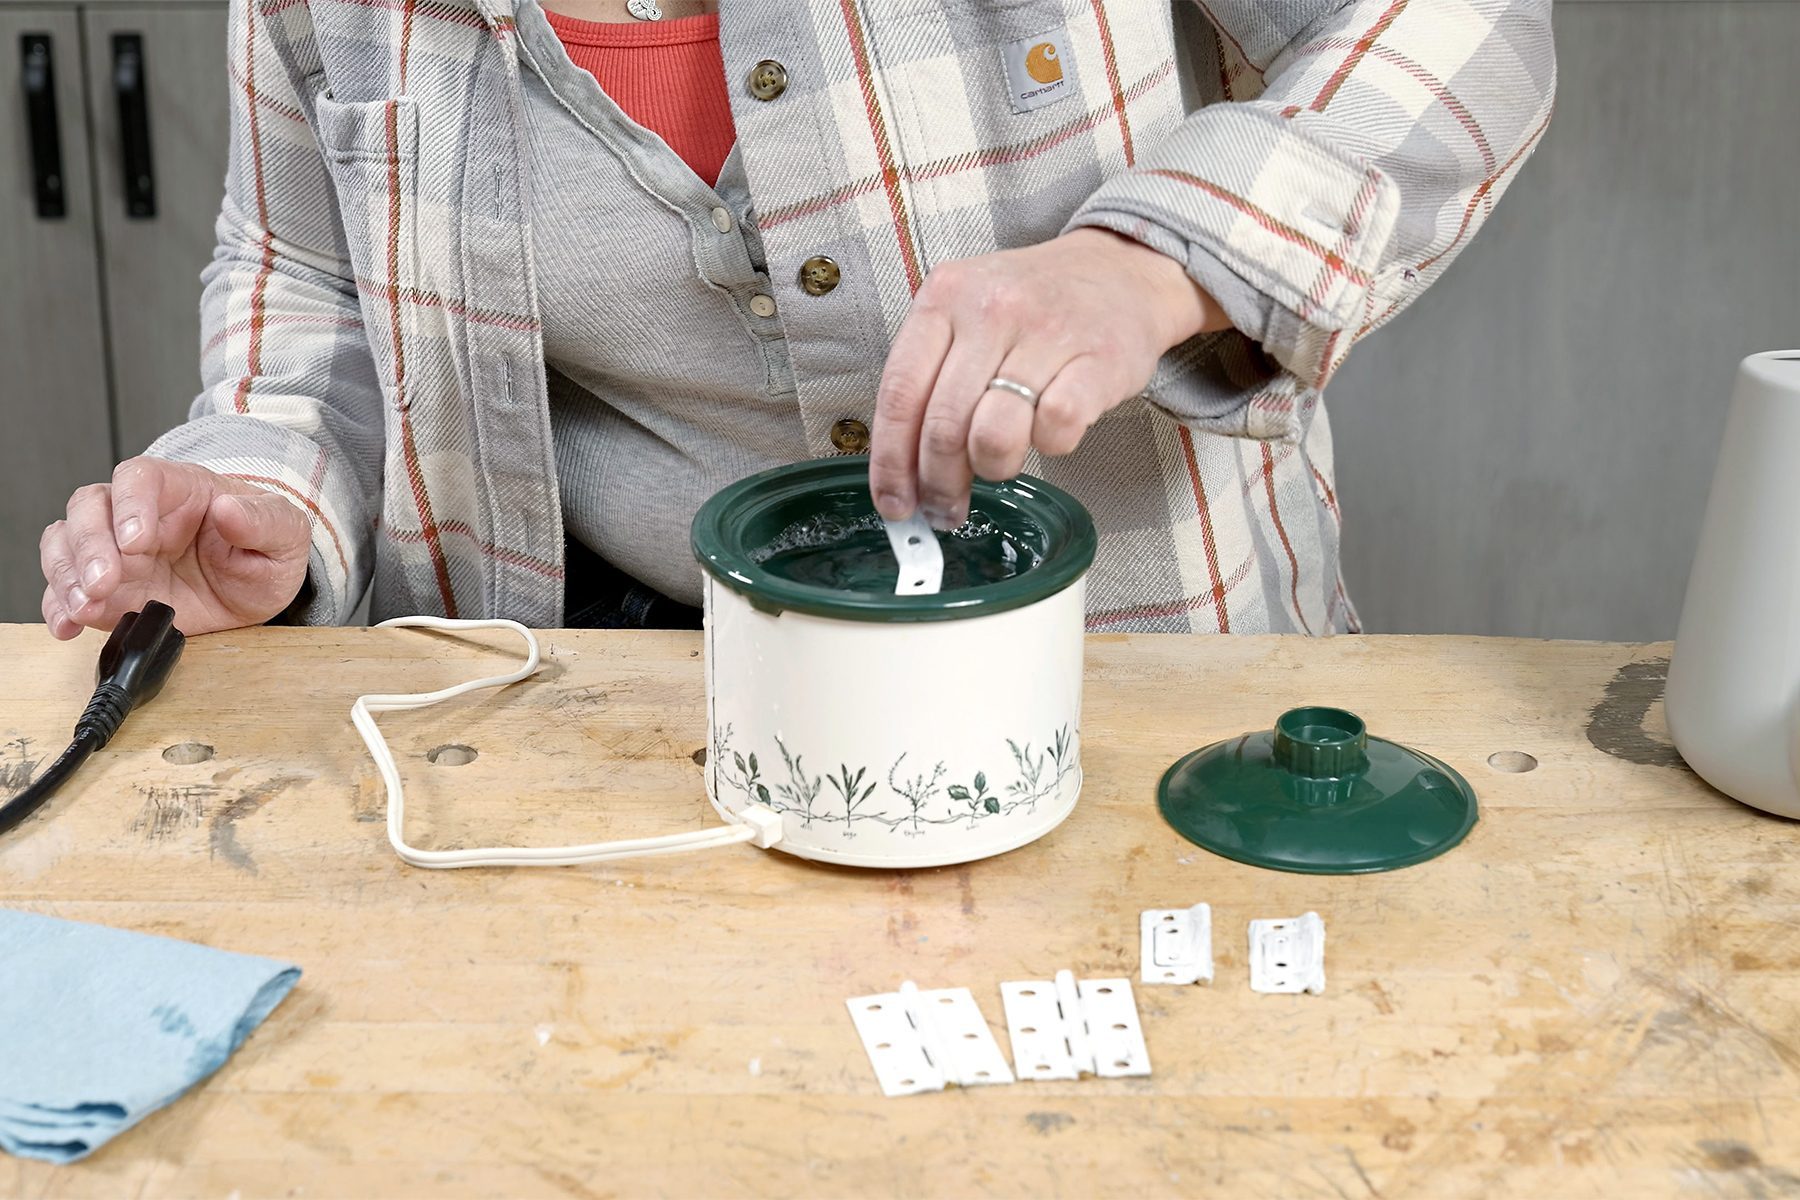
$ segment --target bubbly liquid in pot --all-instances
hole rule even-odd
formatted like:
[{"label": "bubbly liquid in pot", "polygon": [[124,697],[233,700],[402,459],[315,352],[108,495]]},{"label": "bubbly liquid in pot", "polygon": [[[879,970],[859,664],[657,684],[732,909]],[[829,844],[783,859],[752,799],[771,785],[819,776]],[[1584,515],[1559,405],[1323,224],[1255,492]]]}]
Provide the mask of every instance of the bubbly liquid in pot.
[{"label": "bubbly liquid in pot", "polygon": [[[871,593],[893,593],[899,567],[879,517],[873,514],[853,521],[820,514],[789,526],[751,556],[770,574],[799,583],[840,591]],[[957,530],[937,534],[945,558],[941,592],[961,590],[1011,578],[1033,569],[1041,559],[1035,549],[977,511]]]}]

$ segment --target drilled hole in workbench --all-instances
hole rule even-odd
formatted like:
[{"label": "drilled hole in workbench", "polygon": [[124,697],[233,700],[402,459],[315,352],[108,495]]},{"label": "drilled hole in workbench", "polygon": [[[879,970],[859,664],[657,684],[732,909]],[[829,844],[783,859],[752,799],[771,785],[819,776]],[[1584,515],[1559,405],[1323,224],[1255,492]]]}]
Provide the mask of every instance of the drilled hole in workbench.
[{"label": "drilled hole in workbench", "polygon": [[212,746],[195,742],[186,742],[168,746],[162,753],[163,760],[178,765],[193,765],[207,761],[213,757],[215,752]]},{"label": "drilled hole in workbench", "polygon": [[426,757],[432,764],[450,766],[465,765],[475,760],[478,756],[478,752],[470,746],[459,744],[445,744],[428,751]]},{"label": "drilled hole in workbench", "polygon": [[1535,769],[1539,765],[1536,757],[1521,751],[1501,751],[1490,755],[1487,762],[1492,769],[1505,773],[1524,773]]}]

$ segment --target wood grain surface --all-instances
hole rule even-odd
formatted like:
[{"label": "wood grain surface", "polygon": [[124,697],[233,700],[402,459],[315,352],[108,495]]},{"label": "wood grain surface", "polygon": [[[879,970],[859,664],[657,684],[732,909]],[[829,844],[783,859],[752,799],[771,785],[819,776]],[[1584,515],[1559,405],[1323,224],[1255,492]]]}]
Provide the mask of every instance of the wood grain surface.
[{"label": "wood grain surface", "polygon": [[[886,873],[826,868],[747,846],[596,868],[431,872],[403,867],[387,848],[379,782],[347,718],[356,693],[436,688],[501,666],[508,643],[408,631],[267,629],[197,639],[167,691],[38,816],[0,842],[0,904],[289,959],[306,970],[296,990],[214,1078],[74,1168],[0,1159],[0,1194],[12,1196],[982,1196],[1800,1196],[1800,826],[1738,806],[1688,774],[1665,741],[1659,703],[1666,647],[1441,638],[1235,639],[1123,636],[1090,641],[1083,798],[1066,825],[1022,851],[965,867]],[[630,836],[710,824],[696,759],[705,739],[698,635],[553,632],[540,677],[506,691],[383,720],[408,781],[411,838],[429,846]],[[1158,774],[1188,748],[1258,727],[1303,701],[1355,708],[1378,734],[1422,747],[1464,772],[1481,795],[1483,818],[1464,845],[1431,864],[1380,876],[1320,879],[1258,870],[1215,858],[1172,833],[1153,807]],[[1211,902],[1219,971],[1212,987],[1137,989],[1155,1075],[882,1098],[842,1002],[899,984],[970,986],[1005,1044],[997,983],[1069,969],[1136,976],[1139,909]],[[97,635],[60,647],[36,627],[0,627],[0,795],[59,749],[90,688]],[[1247,989],[1245,923],[1314,909],[1326,919],[1328,990],[1321,996],[1256,996]]]}]

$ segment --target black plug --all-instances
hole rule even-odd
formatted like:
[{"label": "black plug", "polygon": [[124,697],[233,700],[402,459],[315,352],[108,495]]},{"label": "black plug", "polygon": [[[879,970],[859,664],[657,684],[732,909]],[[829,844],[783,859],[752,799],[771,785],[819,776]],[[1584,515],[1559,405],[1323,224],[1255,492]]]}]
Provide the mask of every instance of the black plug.
[{"label": "black plug", "polygon": [[96,737],[95,750],[104,747],[132,709],[150,701],[159,693],[181,655],[186,637],[175,627],[172,607],[152,600],[141,612],[128,613],[120,619],[103,647],[96,668],[96,689],[76,728],[76,738]]},{"label": "black plug", "polygon": [[186,637],[174,625],[174,611],[167,604],[151,601],[141,611],[125,614],[111,633],[99,656],[94,694],[77,722],[71,743],[58,759],[24,790],[0,807],[0,834],[4,834],[43,804],[93,752],[105,746],[132,710],[157,696],[181,655]]}]

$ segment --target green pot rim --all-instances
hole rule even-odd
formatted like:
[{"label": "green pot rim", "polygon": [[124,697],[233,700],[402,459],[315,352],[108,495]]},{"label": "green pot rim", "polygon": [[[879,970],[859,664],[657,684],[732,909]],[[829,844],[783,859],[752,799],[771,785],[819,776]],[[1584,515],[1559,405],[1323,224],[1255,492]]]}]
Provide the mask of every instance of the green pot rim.
[{"label": "green pot rim", "polygon": [[975,480],[971,505],[974,509],[1011,509],[1035,523],[1046,535],[1045,557],[1035,568],[1018,576],[957,591],[926,596],[841,591],[800,583],[770,574],[750,557],[741,534],[755,516],[819,490],[858,486],[867,492],[868,460],[862,456],[803,461],[761,472],[721,489],[700,508],[691,526],[692,550],[703,569],[720,584],[748,598],[757,609],[774,614],[790,610],[820,617],[876,622],[918,622],[967,619],[1021,608],[1057,594],[1080,579],[1093,563],[1098,541],[1090,514],[1073,496],[1040,479],[1024,475],[999,483]]}]

